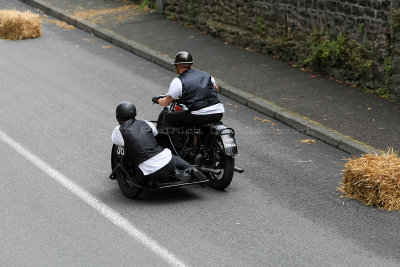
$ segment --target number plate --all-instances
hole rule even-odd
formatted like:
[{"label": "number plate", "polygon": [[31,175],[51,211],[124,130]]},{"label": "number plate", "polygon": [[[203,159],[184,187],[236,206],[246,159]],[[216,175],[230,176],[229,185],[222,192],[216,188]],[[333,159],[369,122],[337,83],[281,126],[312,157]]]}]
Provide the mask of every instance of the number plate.
[{"label": "number plate", "polygon": [[227,134],[222,134],[224,135],[221,135],[222,140],[225,151],[225,153],[229,156],[233,156],[237,154],[237,145],[235,140],[231,135]]},{"label": "number plate", "polygon": [[118,156],[123,157],[125,154],[124,147],[120,146],[117,147],[117,151],[116,151]]}]

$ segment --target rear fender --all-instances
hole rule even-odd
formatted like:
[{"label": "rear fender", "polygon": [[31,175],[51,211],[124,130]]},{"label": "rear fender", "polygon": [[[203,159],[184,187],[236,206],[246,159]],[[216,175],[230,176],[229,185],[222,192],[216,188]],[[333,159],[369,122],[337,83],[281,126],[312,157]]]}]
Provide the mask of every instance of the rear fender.
[{"label": "rear fender", "polygon": [[214,135],[215,136],[220,136],[221,138],[224,151],[227,156],[233,157],[238,154],[238,151],[236,142],[235,137],[235,133],[233,128],[230,128],[224,125],[211,125],[210,128],[210,133]]}]

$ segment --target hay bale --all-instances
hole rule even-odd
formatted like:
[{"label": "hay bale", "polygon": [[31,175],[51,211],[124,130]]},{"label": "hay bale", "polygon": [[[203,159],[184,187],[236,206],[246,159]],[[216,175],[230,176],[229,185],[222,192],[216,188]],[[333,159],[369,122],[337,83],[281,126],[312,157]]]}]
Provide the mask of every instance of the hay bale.
[{"label": "hay bale", "polygon": [[345,164],[345,168],[343,182],[338,189],[346,197],[359,200],[366,205],[375,205],[384,210],[400,210],[400,158],[393,151],[389,151],[385,154],[379,155],[366,154],[359,158],[347,159],[349,161]]},{"label": "hay bale", "polygon": [[22,12],[15,10],[0,10],[0,38],[12,40],[20,40],[30,38],[35,38],[41,36],[42,27],[41,26],[41,20],[39,14],[34,14],[30,11]]}]

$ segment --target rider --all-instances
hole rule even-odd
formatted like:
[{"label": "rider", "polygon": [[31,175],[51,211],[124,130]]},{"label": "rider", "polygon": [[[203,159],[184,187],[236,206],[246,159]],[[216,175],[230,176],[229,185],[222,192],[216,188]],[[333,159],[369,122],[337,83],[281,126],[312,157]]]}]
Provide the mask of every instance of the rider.
[{"label": "rider", "polygon": [[136,115],[136,108],[134,104],[129,102],[121,102],[116,109],[116,118],[120,125],[116,126],[111,137],[112,141],[115,145],[124,146],[129,156],[134,158],[138,168],[138,181],[142,182],[161,180],[158,178],[163,178],[168,177],[172,174],[179,180],[186,182],[193,181],[193,176],[198,180],[205,180],[206,176],[194,167],[179,157],[172,154],[168,148],[163,149],[157,142],[155,138],[158,132],[154,125],[148,121],[135,119]]},{"label": "rider", "polygon": [[170,105],[174,100],[178,100],[178,103],[186,105],[188,110],[177,112],[166,113],[164,120],[167,126],[196,126],[213,122],[216,123],[221,120],[224,112],[224,107],[218,98],[216,93],[218,87],[214,79],[210,74],[200,71],[192,69],[193,59],[190,53],[182,51],[176,54],[174,61],[174,66],[176,71],[179,75],[179,77],[173,79],[170,85],[168,92],[165,96],[157,96],[153,97],[152,101],[159,104],[164,107]]}]

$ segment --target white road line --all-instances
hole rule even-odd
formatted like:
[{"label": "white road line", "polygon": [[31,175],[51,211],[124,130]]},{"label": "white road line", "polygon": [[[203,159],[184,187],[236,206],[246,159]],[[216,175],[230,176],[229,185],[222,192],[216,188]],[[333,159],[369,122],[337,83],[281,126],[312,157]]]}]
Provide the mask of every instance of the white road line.
[{"label": "white road line", "polygon": [[172,266],[185,266],[185,264],[174,255],[133,225],[125,218],[116,211],[101,201],[81,187],[75,183],[70,179],[30,152],[9,136],[0,130],[0,139],[11,147],[22,156],[59,183],[93,208],[106,218],[123,230],[146,247],[150,249],[160,256]]}]

